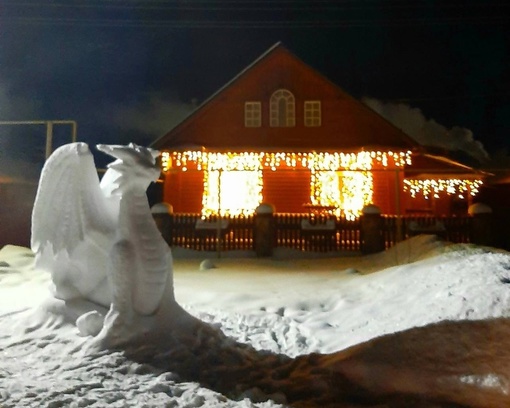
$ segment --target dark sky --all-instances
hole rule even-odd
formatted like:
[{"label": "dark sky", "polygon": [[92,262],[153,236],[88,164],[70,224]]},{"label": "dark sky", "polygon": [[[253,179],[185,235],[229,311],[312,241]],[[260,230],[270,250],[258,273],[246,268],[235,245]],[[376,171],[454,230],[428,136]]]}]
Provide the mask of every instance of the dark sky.
[{"label": "dark sky", "polygon": [[[0,120],[37,119],[72,119],[78,121],[78,138],[88,142],[122,143],[128,141],[148,143],[165,132],[190,109],[192,100],[203,101],[278,40],[298,56],[357,98],[370,97],[384,102],[401,103],[420,109],[426,119],[433,119],[447,128],[455,126],[469,129],[491,154],[503,148],[510,149],[510,3],[503,0],[456,1],[450,0],[317,0],[313,1],[207,0],[0,0]],[[43,139],[44,131],[28,128],[24,131],[0,128],[0,159],[23,142],[24,149]],[[45,148],[43,143],[32,154],[37,155]]]}]

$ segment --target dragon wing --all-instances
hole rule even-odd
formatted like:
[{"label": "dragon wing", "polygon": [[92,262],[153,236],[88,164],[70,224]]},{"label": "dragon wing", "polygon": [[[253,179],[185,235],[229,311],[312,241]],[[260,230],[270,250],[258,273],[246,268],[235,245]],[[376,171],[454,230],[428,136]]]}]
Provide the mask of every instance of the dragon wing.
[{"label": "dragon wing", "polygon": [[76,247],[87,239],[91,239],[100,245],[106,240],[112,244],[119,209],[118,201],[106,198],[101,190],[99,180],[92,155],[86,143],[79,142],[65,145],[57,149],[49,158],[44,165],[41,175],[32,215],[32,231],[31,246],[34,253],[41,251],[50,243],[54,254],[64,250],[70,255]]}]

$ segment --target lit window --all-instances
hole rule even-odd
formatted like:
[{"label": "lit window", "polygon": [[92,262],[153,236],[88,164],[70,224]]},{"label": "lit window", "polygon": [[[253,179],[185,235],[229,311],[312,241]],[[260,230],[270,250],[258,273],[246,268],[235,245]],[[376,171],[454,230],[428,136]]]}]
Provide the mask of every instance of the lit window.
[{"label": "lit window", "polygon": [[210,171],[206,173],[207,180],[204,190],[202,214],[206,216],[213,214],[228,215],[253,214],[255,210],[262,200],[262,170],[248,171],[243,171],[235,170],[233,171]]},{"label": "lit window", "polygon": [[295,126],[295,99],[293,95],[289,90],[282,89],[273,93],[270,99],[270,127],[291,127]]},{"label": "lit window", "polygon": [[342,214],[348,219],[354,219],[360,215],[364,206],[372,202],[373,194],[373,180],[372,173],[368,171],[313,171],[311,181],[311,199],[313,204],[324,206],[337,207],[337,214]]},{"label": "lit window", "polygon": [[261,127],[261,102],[245,102],[245,109],[244,113],[245,117],[245,127]]},{"label": "lit window", "polygon": [[316,127],[321,126],[321,101],[304,101],[304,125],[307,127]]}]

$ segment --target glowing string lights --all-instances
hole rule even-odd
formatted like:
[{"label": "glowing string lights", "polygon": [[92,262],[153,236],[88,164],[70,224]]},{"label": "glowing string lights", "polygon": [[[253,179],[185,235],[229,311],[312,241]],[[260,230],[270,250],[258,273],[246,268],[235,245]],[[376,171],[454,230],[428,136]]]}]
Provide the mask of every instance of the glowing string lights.
[{"label": "glowing string lights", "polygon": [[248,215],[253,214],[258,205],[262,202],[262,171],[260,169],[253,171],[223,171],[215,170],[204,172],[204,193],[202,199],[202,216],[206,217],[212,215],[218,214],[223,215]]},{"label": "glowing string lights", "polygon": [[[373,178],[372,173],[374,166],[400,168],[411,165],[411,151],[401,152],[364,151],[353,153],[310,152],[306,153],[280,152],[228,152],[185,151],[181,152],[163,152],[161,160],[163,172],[192,170],[204,171],[204,189],[202,214],[206,216],[220,213],[224,215],[251,214],[263,199],[262,194],[263,182],[262,169],[276,171],[280,168],[310,170],[310,203],[315,206],[333,207],[332,213],[338,215],[343,214],[350,220],[359,216],[363,207],[373,201]],[[425,198],[437,197],[441,194],[456,195],[463,198],[477,194],[482,180],[442,179],[421,180],[405,179],[403,187],[413,198],[422,193]]]},{"label": "glowing string lights", "polygon": [[468,196],[475,196],[479,191],[480,186],[483,184],[482,180],[452,179],[427,179],[423,180],[419,179],[405,179],[403,188],[410,193],[413,198],[420,194],[426,199],[433,197],[435,198],[439,198],[441,194],[452,195],[457,195],[460,199],[464,199]]},{"label": "glowing string lights", "polygon": [[206,216],[214,214],[232,215],[253,213],[262,200],[262,189],[263,185],[262,170],[267,169],[274,171],[281,167],[309,170],[311,175],[310,184],[310,201],[312,205],[334,207],[333,213],[338,215],[343,214],[351,219],[359,215],[364,205],[371,203],[372,198],[373,182],[370,170],[376,162],[386,168],[390,164],[400,167],[411,163],[410,152],[374,152],[342,153],[316,152],[302,153],[270,152],[229,152],[225,153],[197,151],[186,151],[182,152],[162,152],[162,163],[163,171],[174,169],[185,171],[189,169],[204,170],[204,193],[202,201],[202,215]]},{"label": "glowing string lights", "polygon": [[199,151],[185,151],[181,152],[163,152],[161,161],[164,172],[174,169],[190,168],[195,165],[197,169],[222,170],[226,171],[233,170],[243,170],[252,171],[259,167],[274,170],[281,166],[329,171],[344,170],[352,166],[351,170],[369,169],[374,163],[379,163],[386,167],[392,164],[398,167],[411,164],[411,152],[384,152],[378,151],[351,153],[310,152],[306,153],[266,152],[229,152],[223,153]]}]

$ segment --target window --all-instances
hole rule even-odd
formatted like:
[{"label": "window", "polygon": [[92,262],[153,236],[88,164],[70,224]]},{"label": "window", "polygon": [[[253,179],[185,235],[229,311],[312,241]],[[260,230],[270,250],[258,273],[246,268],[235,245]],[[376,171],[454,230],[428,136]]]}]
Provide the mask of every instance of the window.
[{"label": "window", "polygon": [[261,102],[245,102],[245,127],[261,127]]},{"label": "window", "polygon": [[316,205],[336,207],[347,219],[351,220],[359,216],[364,206],[372,202],[373,196],[373,177],[371,172],[367,171],[320,171],[312,171],[311,188],[311,201]]},{"label": "window", "polygon": [[304,101],[304,125],[307,127],[316,127],[321,126],[321,101]]},{"label": "window", "polygon": [[204,190],[202,215],[209,215],[211,214],[230,215],[252,214],[258,206],[262,200],[262,170],[246,171],[241,170],[225,171],[220,171],[214,170],[206,172],[207,182]]},{"label": "window", "polygon": [[295,99],[293,95],[289,90],[282,89],[273,93],[270,99],[270,127],[291,127],[295,126]]}]

